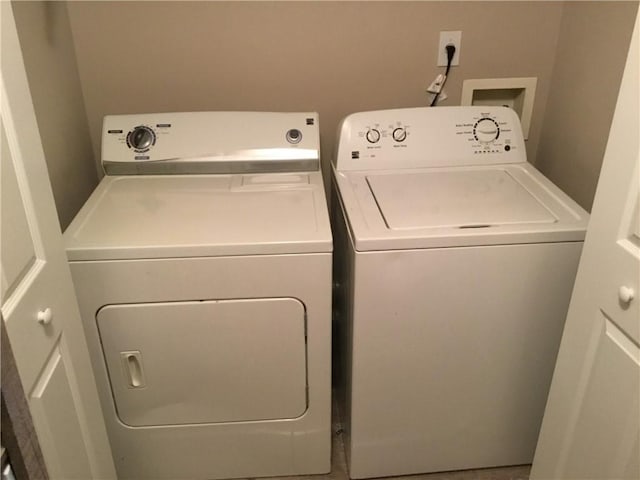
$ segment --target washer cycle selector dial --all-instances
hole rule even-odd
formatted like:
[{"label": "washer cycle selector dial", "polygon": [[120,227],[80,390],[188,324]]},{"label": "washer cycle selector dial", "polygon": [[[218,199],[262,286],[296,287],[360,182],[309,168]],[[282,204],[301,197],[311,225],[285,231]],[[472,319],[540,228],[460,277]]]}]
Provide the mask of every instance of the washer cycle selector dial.
[{"label": "washer cycle selector dial", "polygon": [[487,118],[482,118],[476,122],[473,129],[474,137],[476,140],[482,143],[491,143],[499,137],[500,131],[498,124],[493,119]]},{"label": "washer cycle selector dial", "polygon": [[131,148],[138,152],[148,151],[153,144],[155,144],[156,138],[155,132],[150,128],[146,126],[136,126],[127,134],[127,145]]},{"label": "washer cycle selector dial", "polygon": [[366,133],[366,138],[369,143],[377,143],[380,139],[381,135],[378,129],[369,129]]},{"label": "washer cycle selector dial", "polygon": [[407,132],[405,128],[403,127],[398,127],[393,130],[392,135],[393,139],[397,142],[403,142],[407,137]]}]

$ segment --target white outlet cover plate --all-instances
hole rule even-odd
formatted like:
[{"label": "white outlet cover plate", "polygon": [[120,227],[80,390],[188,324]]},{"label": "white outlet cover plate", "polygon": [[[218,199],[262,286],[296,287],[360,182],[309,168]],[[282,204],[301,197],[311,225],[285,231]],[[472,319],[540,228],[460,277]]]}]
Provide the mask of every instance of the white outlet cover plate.
[{"label": "white outlet cover plate", "polygon": [[437,66],[447,66],[446,44],[455,44],[456,49],[451,65],[455,66],[459,65],[462,31],[441,31],[438,49],[438,55]]}]

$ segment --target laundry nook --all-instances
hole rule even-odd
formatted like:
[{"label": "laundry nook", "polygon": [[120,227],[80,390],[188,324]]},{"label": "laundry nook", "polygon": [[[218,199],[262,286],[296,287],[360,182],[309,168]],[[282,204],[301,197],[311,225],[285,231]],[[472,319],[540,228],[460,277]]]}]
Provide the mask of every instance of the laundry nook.
[{"label": "laundry nook", "polygon": [[2,422],[0,480],[363,480],[544,480],[640,478],[640,165],[639,1],[392,1],[87,1],[0,1],[0,305]]}]

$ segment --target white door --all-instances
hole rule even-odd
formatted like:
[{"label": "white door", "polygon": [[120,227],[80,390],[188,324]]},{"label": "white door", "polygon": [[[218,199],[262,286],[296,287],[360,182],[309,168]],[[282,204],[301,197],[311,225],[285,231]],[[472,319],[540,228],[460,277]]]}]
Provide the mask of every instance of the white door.
[{"label": "white door", "polygon": [[640,81],[638,23],[637,18],[605,156],[588,232],[573,294],[531,473],[531,479],[640,479],[640,294],[639,287],[640,265],[640,207],[639,97]]},{"label": "white door", "polygon": [[101,412],[85,339],[66,258],[25,71],[10,2],[2,1],[1,6],[1,120],[1,188],[0,203],[1,215],[0,248],[2,313],[20,377],[49,475],[53,479],[115,479],[115,472]]}]

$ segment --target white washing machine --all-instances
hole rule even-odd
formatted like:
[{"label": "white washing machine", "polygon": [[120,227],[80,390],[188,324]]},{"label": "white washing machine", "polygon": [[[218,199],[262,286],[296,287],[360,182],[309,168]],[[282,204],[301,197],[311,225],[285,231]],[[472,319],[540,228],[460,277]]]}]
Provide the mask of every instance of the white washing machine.
[{"label": "white washing machine", "polygon": [[357,113],[346,118],[341,125],[334,175],[336,308],[344,371],[342,392],[345,421],[345,441],[350,477],[361,478],[531,463],[589,215],[527,162],[519,119],[512,110],[502,107],[437,107]]},{"label": "white washing machine", "polygon": [[201,112],[106,116],[103,125],[102,163],[107,174],[69,227],[64,236],[116,468],[120,479],[204,479],[321,473],[330,471],[331,281],[332,240],[320,168],[318,116],[314,113]]}]

